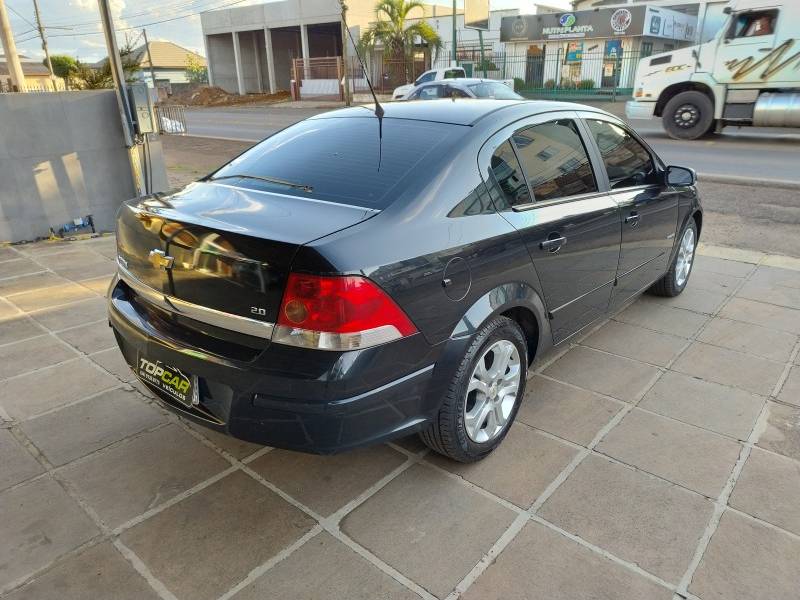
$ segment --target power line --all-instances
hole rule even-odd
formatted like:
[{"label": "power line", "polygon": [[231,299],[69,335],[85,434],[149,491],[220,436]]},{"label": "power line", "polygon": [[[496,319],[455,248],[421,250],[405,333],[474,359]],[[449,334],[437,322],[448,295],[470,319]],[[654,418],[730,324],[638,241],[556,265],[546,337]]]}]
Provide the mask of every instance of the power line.
[{"label": "power line", "polygon": [[8,4],[7,3],[7,8],[13,13],[28,24],[36,30],[37,26],[23,15],[19,12],[13,8],[14,7]]}]

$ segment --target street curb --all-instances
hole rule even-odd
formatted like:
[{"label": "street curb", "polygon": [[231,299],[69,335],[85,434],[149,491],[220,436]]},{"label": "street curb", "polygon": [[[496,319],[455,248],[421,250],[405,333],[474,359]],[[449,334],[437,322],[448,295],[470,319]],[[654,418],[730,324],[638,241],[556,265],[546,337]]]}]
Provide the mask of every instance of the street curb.
[{"label": "street curb", "polygon": [[727,260],[782,268],[791,270],[800,271],[800,258],[777,254],[761,252],[757,251],[725,246],[711,245],[700,242],[697,248],[697,254],[699,255],[717,258]]},{"label": "street curb", "polygon": [[775,188],[791,190],[800,190],[800,181],[782,180],[774,180],[752,177],[735,176],[716,174],[698,173],[698,183],[715,183],[744,186],[747,187],[770,188]]}]

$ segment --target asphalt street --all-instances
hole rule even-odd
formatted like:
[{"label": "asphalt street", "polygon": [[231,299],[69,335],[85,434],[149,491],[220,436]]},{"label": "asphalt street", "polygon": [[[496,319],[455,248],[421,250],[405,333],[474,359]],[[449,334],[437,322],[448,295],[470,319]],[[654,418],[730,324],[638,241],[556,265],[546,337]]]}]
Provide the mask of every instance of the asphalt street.
[{"label": "asphalt street", "polygon": [[[749,128],[726,128],[722,134],[698,141],[677,141],[667,137],[658,121],[633,120],[632,125],[668,163],[694,167],[701,175],[752,178],[767,182],[774,181],[800,182],[800,132],[783,129],[776,130]],[[292,108],[285,106],[275,106],[187,109],[186,116],[189,133],[194,136],[212,137],[255,142],[293,123],[330,109],[325,107]]]}]

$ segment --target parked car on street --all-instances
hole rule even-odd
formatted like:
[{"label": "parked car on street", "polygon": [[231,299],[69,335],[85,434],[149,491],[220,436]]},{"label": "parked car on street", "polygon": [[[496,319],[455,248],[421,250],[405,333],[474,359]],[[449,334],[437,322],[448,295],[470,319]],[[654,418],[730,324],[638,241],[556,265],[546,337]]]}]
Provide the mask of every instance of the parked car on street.
[{"label": "parked car on street", "polygon": [[473,78],[466,78],[446,81],[426,83],[418,86],[405,96],[403,100],[431,100],[443,98],[476,98],[506,100],[521,100],[525,99],[505,84],[498,81]]},{"label": "parked car on street", "polygon": [[433,69],[424,72],[412,83],[400,86],[394,89],[392,96],[393,100],[403,99],[405,95],[417,86],[427,82],[438,81],[449,79],[462,78],[466,77],[466,73],[463,67],[457,67],[449,67]]},{"label": "parked car on street", "polygon": [[109,290],[109,320],[125,359],[145,385],[168,407],[205,426],[245,440],[309,452],[332,453],[416,433],[437,452],[465,463],[483,458],[503,440],[521,405],[530,364],[646,291],[675,297],[686,287],[703,221],[692,169],[666,165],[623,121],[601,110],[576,104],[478,99],[468,102],[437,101],[388,104],[381,119],[367,106],[319,114],[270,136],[209,176],[174,193],[154,195],[123,204],[117,217],[118,273]]}]

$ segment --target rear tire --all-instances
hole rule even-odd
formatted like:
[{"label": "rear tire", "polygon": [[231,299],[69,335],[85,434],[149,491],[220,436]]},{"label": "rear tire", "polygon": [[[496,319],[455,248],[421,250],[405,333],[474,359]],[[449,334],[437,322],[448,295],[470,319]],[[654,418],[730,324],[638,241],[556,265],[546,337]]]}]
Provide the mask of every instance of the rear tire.
[{"label": "rear tire", "polygon": [[501,443],[513,422],[524,394],[528,362],[526,338],[520,326],[509,318],[499,316],[492,319],[481,328],[469,346],[449,386],[439,411],[432,424],[420,434],[422,441],[436,452],[457,461],[466,463],[478,461],[486,456]]},{"label": "rear tire", "polygon": [[685,289],[689,279],[694,260],[698,237],[697,228],[694,218],[690,218],[680,235],[678,249],[667,273],[648,290],[655,295],[667,297],[676,297]]},{"label": "rear tire", "polygon": [[663,126],[669,136],[675,139],[687,139],[691,140],[700,138],[712,131],[714,124],[714,106],[712,100],[704,93],[697,91],[686,91],[678,94],[669,100],[663,110],[662,117]]}]

